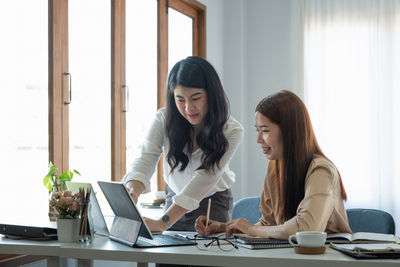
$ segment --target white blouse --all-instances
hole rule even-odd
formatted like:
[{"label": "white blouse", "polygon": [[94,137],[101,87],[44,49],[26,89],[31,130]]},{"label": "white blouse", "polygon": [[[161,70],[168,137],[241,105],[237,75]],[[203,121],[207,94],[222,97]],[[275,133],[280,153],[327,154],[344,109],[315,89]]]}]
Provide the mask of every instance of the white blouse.
[{"label": "white blouse", "polygon": [[[200,201],[204,198],[212,195],[217,192],[227,190],[235,181],[235,173],[230,170],[229,164],[243,136],[243,128],[240,123],[230,116],[223,132],[228,141],[229,145],[228,149],[220,160],[219,167],[215,166],[214,171],[196,170],[201,164],[201,158],[203,154],[200,148],[193,152],[189,157],[189,162],[185,170],[179,171],[180,166],[179,164],[171,174],[171,169],[167,161],[165,155],[163,165],[164,179],[168,185],[176,194],[173,199],[174,203],[190,211],[198,208]],[[157,113],[155,118],[152,123],[148,133],[142,146],[141,154],[131,165],[128,172],[123,179],[124,184],[132,180],[140,181],[145,187],[144,193],[150,192],[150,179],[154,172],[160,156],[163,151],[166,156],[169,150],[169,143],[167,138],[165,125],[166,121],[166,108],[161,108]]]}]

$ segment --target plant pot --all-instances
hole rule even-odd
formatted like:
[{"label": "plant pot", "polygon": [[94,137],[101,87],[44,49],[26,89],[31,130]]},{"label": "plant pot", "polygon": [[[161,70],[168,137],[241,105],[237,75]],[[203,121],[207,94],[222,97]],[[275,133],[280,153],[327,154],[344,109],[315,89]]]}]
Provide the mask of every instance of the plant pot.
[{"label": "plant pot", "polygon": [[68,243],[75,242],[79,240],[80,219],[63,219],[57,218],[57,232],[58,240],[59,242]]}]

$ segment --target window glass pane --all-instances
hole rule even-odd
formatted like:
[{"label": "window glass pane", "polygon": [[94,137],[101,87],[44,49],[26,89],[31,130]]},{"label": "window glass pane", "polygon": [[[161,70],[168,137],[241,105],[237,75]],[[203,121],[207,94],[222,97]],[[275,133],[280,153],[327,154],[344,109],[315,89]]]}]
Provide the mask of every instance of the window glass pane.
[{"label": "window glass pane", "polygon": [[[157,1],[141,0],[126,0],[126,81],[130,91],[129,102],[129,110],[126,114],[126,137],[127,150],[126,160],[127,170],[135,158],[140,155],[141,146],[150,124],[153,119],[157,109]],[[140,197],[140,202],[151,202],[154,198],[154,192],[157,191],[157,173],[155,172],[151,180],[152,193],[146,194]]]},{"label": "window glass pane", "polygon": [[168,69],[170,70],[176,62],[184,58],[193,54],[193,20],[189,17],[169,7],[168,12],[168,32],[169,36],[168,53]]},{"label": "window glass pane", "polygon": [[48,1],[36,0],[21,0],[17,1],[0,1],[0,34],[1,38],[0,47],[0,78],[2,103],[0,107],[0,155],[1,169],[0,190],[1,218],[5,215],[9,218],[28,218],[47,217],[48,207],[48,200],[47,189],[43,186],[42,179],[47,172],[48,160],[48,39]]},{"label": "window glass pane", "polygon": [[96,189],[96,180],[111,180],[111,83],[110,79],[111,63],[110,52],[111,34],[110,29],[111,19],[110,0],[70,0],[69,5],[69,70],[72,75],[72,102],[69,107],[69,140],[70,144],[69,165],[71,170],[76,169],[81,173],[82,177],[76,176],[74,180],[81,180],[90,181]]}]

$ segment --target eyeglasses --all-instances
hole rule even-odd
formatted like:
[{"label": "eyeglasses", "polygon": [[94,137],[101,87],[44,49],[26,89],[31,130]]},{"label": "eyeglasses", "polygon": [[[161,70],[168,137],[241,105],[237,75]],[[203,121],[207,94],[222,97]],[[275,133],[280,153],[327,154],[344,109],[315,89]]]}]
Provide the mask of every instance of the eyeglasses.
[{"label": "eyeglasses", "polygon": [[[238,247],[235,243],[235,240],[233,241],[228,238],[222,237],[222,235],[220,236],[212,236],[208,237],[202,236],[196,234],[195,236],[194,234],[194,240],[196,243],[196,247],[200,250],[206,251],[210,249],[213,246],[218,246],[219,249],[223,251],[231,251],[235,249],[238,249]],[[203,242],[197,242],[200,241],[205,241],[203,240],[210,241],[205,243]]]}]

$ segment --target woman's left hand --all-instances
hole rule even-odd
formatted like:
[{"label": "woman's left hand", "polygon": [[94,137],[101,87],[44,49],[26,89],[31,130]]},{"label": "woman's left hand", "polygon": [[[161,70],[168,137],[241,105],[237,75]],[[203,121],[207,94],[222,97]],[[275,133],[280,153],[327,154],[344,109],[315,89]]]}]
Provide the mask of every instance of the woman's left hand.
[{"label": "woman's left hand", "polygon": [[245,219],[243,218],[237,218],[239,219],[235,219],[226,223],[226,236],[228,237],[235,233],[243,233],[248,235],[252,235],[251,232],[253,226],[254,228],[254,225]]},{"label": "woman's left hand", "polygon": [[162,232],[166,230],[167,230],[168,226],[162,221],[160,220],[162,219],[156,220],[152,219],[145,217],[144,216],[144,220],[151,232]]}]

